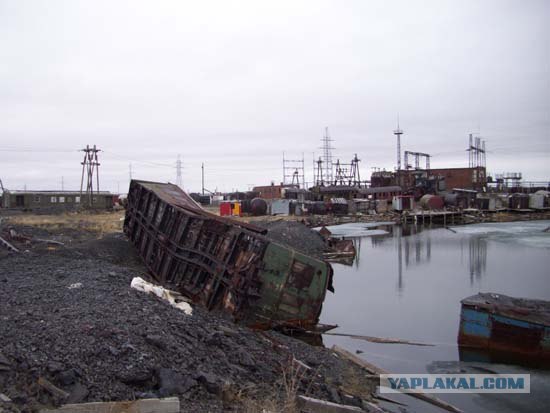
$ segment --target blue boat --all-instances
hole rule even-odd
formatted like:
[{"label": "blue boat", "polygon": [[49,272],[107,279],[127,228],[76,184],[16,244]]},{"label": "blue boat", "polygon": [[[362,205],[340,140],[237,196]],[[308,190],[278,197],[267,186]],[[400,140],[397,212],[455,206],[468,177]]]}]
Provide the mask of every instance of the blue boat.
[{"label": "blue boat", "polygon": [[550,301],[545,301],[511,297],[493,293],[481,293],[461,300],[462,305],[458,343],[462,348],[480,349],[532,358],[550,360]]}]

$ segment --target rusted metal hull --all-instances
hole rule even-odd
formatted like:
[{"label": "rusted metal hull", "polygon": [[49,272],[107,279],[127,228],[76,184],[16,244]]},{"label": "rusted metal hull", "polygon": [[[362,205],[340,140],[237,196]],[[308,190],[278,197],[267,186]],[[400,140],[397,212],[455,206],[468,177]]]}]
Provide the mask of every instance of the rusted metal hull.
[{"label": "rusted metal hull", "polygon": [[496,352],[500,354],[507,353],[512,355],[531,358],[550,359],[550,302],[535,300],[519,299],[496,294],[487,293],[474,296],[462,300],[461,318],[458,342],[461,347]]},{"label": "rusted metal hull", "polygon": [[236,321],[260,328],[269,328],[279,325],[309,326],[317,323],[332,270],[329,264],[272,242],[261,234],[266,230],[243,223],[220,217],[206,212],[185,193],[175,185],[133,180],[130,185],[124,228],[124,232],[135,246],[151,274],[160,284],[178,291],[211,310],[220,311],[230,316]]}]

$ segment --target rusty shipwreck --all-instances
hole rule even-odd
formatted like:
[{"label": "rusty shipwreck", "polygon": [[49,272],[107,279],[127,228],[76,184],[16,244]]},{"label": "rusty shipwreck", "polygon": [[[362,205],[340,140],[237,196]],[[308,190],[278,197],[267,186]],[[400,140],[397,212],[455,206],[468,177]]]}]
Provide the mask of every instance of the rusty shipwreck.
[{"label": "rusty shipwreck", "polygon": [[492,354],[497,357],[506,354],[507,358],[511,356],[550,361],[550,302],[546,301],[511,297],[505,295],[492,293],[481,293],[466,298],[461,301],[462,306],[458,339],[461,350],[468,349],[483,350]]},{"label": "rusty shipwreck", "polygon": [[308,328],[317,324],[324,298],[332,276],[332,269],[330,264],[273,242],[265,236],[266,230],[249,224],[211,214],[205,210],[176,185],[152,182],[131,180],[124,224],[124,232],[135,246],[154,279],[163,286],[178,291],[210,310],[219,311],[231,317],[234,321],[258,328],[269,328],[278,326]]}]

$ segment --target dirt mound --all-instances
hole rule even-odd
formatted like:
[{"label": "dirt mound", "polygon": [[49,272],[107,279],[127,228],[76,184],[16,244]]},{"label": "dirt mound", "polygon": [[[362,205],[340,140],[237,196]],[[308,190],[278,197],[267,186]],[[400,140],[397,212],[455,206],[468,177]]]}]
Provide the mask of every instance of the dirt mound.
[{"label": "dirt mound", "polygon": [[327,248],[324,239],[320,236],[318,232],[311,229],[301,222],[281,220],[282,221],[254,221],[254,224],[267,229],[268,230],[267,237],[280,244],[286,245],[303,253],[317,258],[322,259],[322,254]]}]

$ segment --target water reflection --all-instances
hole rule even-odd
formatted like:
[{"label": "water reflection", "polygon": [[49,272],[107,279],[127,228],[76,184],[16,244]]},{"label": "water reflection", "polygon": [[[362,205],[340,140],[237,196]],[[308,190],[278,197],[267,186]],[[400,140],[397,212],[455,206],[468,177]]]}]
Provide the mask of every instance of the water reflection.
[{"label": "water reflection", "polygon": [[474,285],[475,280],[479,281],[482,276],[486,272],[487,256],[487,239],[480,237],[471,237],[468,242],[469,244],[469,263],[470,285]]},{"label": "water reflection", "polygon": [[[403,293],[405,285],[404,280],[404,273],[409,267],[429,264],[432,259],[432,242],[438,242],[433,240],[431,227],[419,225],[382,225],[371,228],[383,231],[383,233],[365,237],[343,237],[352,240],[356,251],[355,259],[344,264],[352,265],[356,268],[361,267],[361,248],[365,242],[370,243],[371,249],[386,248],[388,244],[394,244],[396,249],[397,273],[397,279],[396,290],[399,294]],[[487,261],[487,239],[482,236],[472,236],[464,238],[457,234],[448,234],[460,242],[460,247],[463,254],[466,246],[468,253],[468,274],[472,287],[475,282],[479,282],[486,271]]]}]

